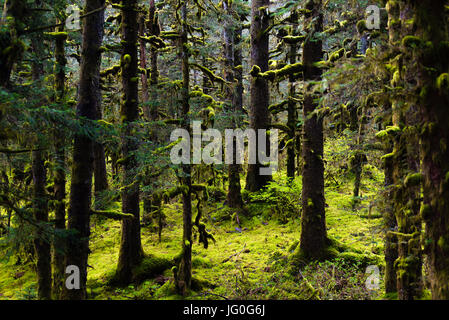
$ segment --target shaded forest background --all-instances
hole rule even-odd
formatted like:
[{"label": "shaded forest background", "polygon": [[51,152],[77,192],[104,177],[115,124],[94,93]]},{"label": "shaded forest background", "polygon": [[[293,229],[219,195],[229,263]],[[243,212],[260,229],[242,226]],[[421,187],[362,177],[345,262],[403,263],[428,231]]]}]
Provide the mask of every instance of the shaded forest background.
[{"label": "shaded forest background", "polygon": [[[448,1],[436,0],[343,1],[335,0],[274,1],[264,0],[147,0],[84,0],[1,0],[0,35],[0,299],[449,299],[449,76]],[[260,174],[266,163],[248,164],[173,164],[169,152],[181,143],[170,136],[179,127],[191,132],[192,121],[201,121],[201,129],[279,129],[279,169],[270,176]],[[76,266],[80,273],[80,289],[70,289],[66,284],[68,266]],[[372,4],[378,7],[379,28],[372,28],[376,11],[366,9]],[[256,148],[267,150],[268,141],[258,138]]]}]

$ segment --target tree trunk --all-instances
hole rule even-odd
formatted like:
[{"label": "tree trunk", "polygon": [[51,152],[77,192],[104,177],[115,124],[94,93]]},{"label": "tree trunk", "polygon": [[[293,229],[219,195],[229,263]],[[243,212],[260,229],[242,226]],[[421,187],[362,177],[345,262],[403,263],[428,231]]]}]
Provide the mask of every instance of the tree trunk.
[{"label": "tree trunk", "polygon": [[[178,293],[184,295],[191,289],[192,267],[192,261],[191,257],[192,253],[192,209],[191,188],[192,184],[191,177],[191,166],[188,164],[183,164],[182,167],[183,174],[181,178],[182,186],[185,188],[182,194],[183,206],[183,233],[182,254],[181,259],[175,280]],[[189,73],[188,50],[187,45],[188,41],[187,6],[185,2],[181,8],[181,22],[182,20],[180,43],[180,51],[182,62],[182,73],[183,77],[182,90],[182,110],[181,114],[182,124],[182,128],[190,132],[189,109],[190,111],[189,98]]]},{"label": "tree trunk", "polygon": [[[413,64],[407,64],[408,79],[416,79],[415,86],[421,89],[417,103],[421,121],[420,152],[422,162],[424,201],[421,208],[421,215],[426,223],[425,248],[429,261],[432,299],[449,299],[449,165],[449,148],[445,147],[449,144],[449,111],[447,107],[449,103],[449,62],[447,58],[449,52],[447,44],[448,38],[445,5],[448,1],[438,0],[431,0],[414,1],[406,1],[412,11],[415,30],[414,35],[418,37],[422,44],[417,46],[409,46],[403,50],[416,60]],[[408,45],[405,38],[403,44]]]},{"label": "tree trunk", "polygon": [[[150,120],[151,118],[149,104],[148,80],[147,73],[141,73],[141,81],[142,87],[141,91],[142,95],[142,107],[144,116],[146,121]],[[144,39],[139,38],[140,69],[147,70],[146,63],[146,48]],[[141,14],[139,18],[139,36],[144,38],[145,34],[145,15]]]},{"label": "tree trunk", "polygon": [[[241,53],[239,48],[235,48],[240,44],[241,28],[230,22],[225,26],[224,34],[225,50],[225,80],[233,84],[232,88],[228,89],[227,96],[230,100],[230,104],[229,113],[231,117],[231,128],[236,128],[241,121],[242,99],[242,71],[237,67],[241,65]],[[228,165],[228,173],[229,187],[227,197],[227,203],[230,208],[241,208],[243,205],[241,194],[240,175],[240,165],[237,163],[236,158],[237,152],[235,143],[233,141],[233,155],[234,163]],[[232,16],[234,11],[232,7],[232,4],[225,0],[223,3],[224,8],[229,15]]]},{"label": "tree trunk", "polygon": [[[251,7],[252,14],[251,29],[251,66],[258,66],[262,72],[268,71],[269,49],[269,33],[265,32],[269,26],[269,17],[268,8],[270,4],[270,0],[253,0]],[[269,89],[267,80],[262,77],[252,77],[250,89],[250,128],[256,131],[256,146],[255,147],[256,152],[260,149],[262,145],[265,145],[265,150],[269,153],[269,148],[268,137],[262,141],[259,141],[257,130],[262,129],[268,129],[270,122],[270,115],[268,110],[269,102]],[[271,175],[260,175],[260,168],[264,166],[258,162],[255,164],[248,164],[246,183],[246,189],[252,192],[257,191],[264,187],[271,178]]]},{"label": "tree trunk", "polygon": [[[392,190],[394,186],[393,175],[393,163],[391,157],[387,157],[384,162],[385,184],[386,191],[385,194],[385,211],[384,218],[386,231],[385,240],[385,261],[386,265],[385,270],[385,289],[386,293],[392,293],[397,292],[397,278],[396,269],[393,265],[398,257],[397,235],[392,233],[398,229],[393,207],[393,194]],[[387,146],[385,149],[387,154],[393,151],[391,146]]]},{"label": "tree trunk", "polygon": [[122,283],[126,283],[132,280],[132,272],[133,268],[139,265],[144,255],[141,242],[139,200],[139,183],[135,178],[137,174],[138,166],[135,152],[139,147],[133,136],[135,121],[138,120],[138,86],[137,77],[138,73],[137,40],[138,30],[137,11],[137,0],[130,0],[128,1],[123,1],[122,20],[122,51],[121,63],[122,77],[123,97],[121,109],[121,114],[122,124],[124,128],[122,135],[122,157],[127,160],[123,162],[123,170],[122,183],[123,187],[122,196],[122,212],[131,214],[135,217],[132,219],[126,219],[122,221],[122,234],[120,247],[119,260],[117,268],[117,280]]},{"label": "tree trunk", "polygon": [[[90,219],[92,180],[94,156],[93,149],[93,142],[90,138],[83,135],[77,134],[74,139],[73,154],[73,161],[71,177],[70,202],[68,213],[68,230],[74,233],[68,240],[65,266],[73,265],[79,268],[80,274],[80,289],[69,289],[64,285],[61,298],[72,300],[86,299],[87,263],[89,251]],[[94,120],[101,101],[100,83],[101,47],[104,30],[104,10],[100,10],[83,19],[83,34],[78,103],[76,108],[78,116]],[[101,8],[104,4],[104,0],[86,0],[85,13]]]},{"label": "tree trunk", "polygon": [[[327,236],[325,218],[324,177],[323,150],[323,122],[322,117],[312,113],[318,108],[313,93],[313,85],[308,84],[304,96],[303,116],[305,120],[303,128],[303,142],[302,153],[303,157],[302,180],[302,208],[300,249],[306,258],[313,259],[317,259],[322,258],[325,249],[327,245]],[[323,30],[323,24],[322,5],[321,0],[309,0],[306,5],[306,9],[310,10],[305,16],[305,21],[307,36],[303,46],[303,55],[302,59],[304,68],[304,81],[321,81],[321,70],[315,67],[314,63],[321,61],[323,55],[322,48],[322,42],[319,37],[319,33]]]},{"label": "tree trunk", "polygon": [[[35,251],[37,260],[37,272],[38,294],[38,299],[43,300],[47,300],[51,299],[51,265],[50,240],[44,231],[46,227],[45,225],[41,225],[36,232],[34,242]],[[46,170],[44,164],[44,160],[41,151],[33,151],[32,155],[33,191],[33,203],[34,219],[43,224],[48,223],[48,210],[47,201],[48,201],[45,189],[46,181]]]},{"label": "tree trunk", "polygon": [[[289,129],[288,138],[290,142],[287,148],[287,177],[294,180],[296,169],[296,132],[297,116],[296,103],[293,98],[294,98],[296,90],[295,85],[295,76],[292,74],[289,75],[288,92],[289,97],[287,109],[288,113],[287,125]],[[292,23],[290,35],[294,36],[297,34],[296,30],[296,26],[298,22],[298,16],[296,10],[290,14],[290,23]],[[297,47],[294,43],[290,45],[290,50],[288,55],[290,65],[296,63]]]},{"label": "tree trunk", "polygon": [[355,176],[354,180],[353,197],[353,201],[352,206],[354,211],[360,201],[359,197],[360,195],[360,190],[363,166],[366,162],[367,158],[363,150],[363,145],[365,133],[365,127],[367,120],[366,109],[369,107],[365,105],[362,108],[361,114],[359,120],[359,126],[355,153],[352,159],[351,164],[352,170]]},{"label": "tree trunk", "polygon": [[[54,175],[54,198],[56,202],[55,213],[55,229],[56,233],[53,242],[53,279],[52,294],[54,298],[59,299],[62,288],[64,277],[65,242],[60,232],[65,229],[66,210],[65,203],[66,194],[65,153],[65,140],[63,136],[60,132],[55,132],[55,147],[56,151],[55,160],[57,165]],[[65,46],[66,36],[58,36],[55,41],[56,75],[56,103],[62,103],[65,93],[65,67],[66,63],[65,52]],[[63,27],[59,27],[58,31],[63,32]]]},{"label": "tree trunk", "polygon": [[[419,152],[415,149],[418,143],[416,134],[411,129],[416,127],[415,116],[416,112],[412,102],[407,99],[399,99],[395,96],[392,100],[392,114],[393,126],[397,129],[394,136],[393,161],[393,180],[394,184],[393,195],[394,200],[393,208],[398,226],[398,258],[395,263],[397,276],[397,282],[398,298],[402,300],[412,300],[421,296],[422,290],[422,270],[421,237],[421,219],[419,215],[420,199],[420,182],[410,184],[407,176],[416,173],[419,168]],[[391,85],[396,88],[405,88],[408,77],[403,66],[408,63],[408,49],[401,47],[393,49],[396,54],[392,63],[395,69]],[[401,18],[406,21],[412,18],[412,12],[410,6],[405,3],[391,3],[388,8],[390,19],[397,21]],[[414,33],[411,25],[401,22],[400,27],[390,29],[390,44],[395,45],[398,39]]]},{"label": "tree trunk", "polygon": [[[46,223],[48,223],[48,200],[45,188],[46,184],[46,169],[44,163],[45,161],[41,150],[32,151],[32,165],[33,187],[33,211],[34,219],[40,224],[34,236],[34,246],[37,262],[37,267],[38,300],[47,300],[51,299],[51,264],[50,241],[49,237],[45,233]],[[43,58],[44,54],[44,47],[42,33],[37,33],[32,36],[31,43],[33,51],[35,55],[32,65],[32,77],[35,82],[40,82],[44,74]],[[41,143],[37,141],[37,147],[41,148]],[[40,7],[40,2],[36,4]]]}]

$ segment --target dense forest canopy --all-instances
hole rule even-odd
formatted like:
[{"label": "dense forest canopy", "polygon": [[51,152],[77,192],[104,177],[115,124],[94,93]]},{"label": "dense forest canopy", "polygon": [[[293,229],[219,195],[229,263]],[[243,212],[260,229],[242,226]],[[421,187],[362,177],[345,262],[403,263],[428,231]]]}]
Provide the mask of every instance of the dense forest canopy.
[{"label": "dense forest canopy", "polygon": [[0,0],[0,299],[400,299],[449,299],[449,0],[348,0],[219,0]]}]

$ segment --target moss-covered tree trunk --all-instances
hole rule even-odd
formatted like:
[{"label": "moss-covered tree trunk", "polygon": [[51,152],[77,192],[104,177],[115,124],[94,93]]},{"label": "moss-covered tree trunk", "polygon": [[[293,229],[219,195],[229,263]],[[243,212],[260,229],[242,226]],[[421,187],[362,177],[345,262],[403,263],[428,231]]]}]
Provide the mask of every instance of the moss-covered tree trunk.
[{"label": "moss-covered tree trunk", "polygon": [[[176,287],[179,294],[185,295],[191,289],[192,267],[192,190],[192,179],[191,177],[192,169],[190,164],[183,164],[181,169],[182,171],[181,181],[183,189],[182,195],[183,209],[183,236],[181,260],[179,264],[178,270],[175,271],[176,275]],[[189,68],[188,35],[187,12],[187,2],[184,2],[181,7],[181,28],[179,45],[181,58],[182,70],[181,107],[181,127],[191,133],[190,127],[189,112],[190,108],[189,99],[189,81],[190,83]]]},{"label": "moss-covered tree trunk", "polygon": [[125,219],[122,221],[120,249],[117,270],[117,280],[122,283],[131,282],[133,268],[140,264],[143,258],[143,251],[141,243],[140,220],[139,193],[139,183],[136,179],[138,167],[135,153],[139,147],[134,134],[135,130],[135,122],[139,117],[138,106],[138,67],[137,46],[138,38],[137,0],[122,0],[122,22],[121,37],[122,41],[121,74],[123,93],[121,104],[121,122],[123,126],[122,139],[122,156],[124,160],[122,172],[122,212],[134,215],[134,219]]},{"label": "moss-covered tree trunk", "polygon": [[[261,73],[268,71],[269,49],[269,33],[266,32],[269,25],[269,17],[268,8],[270,4],[270,0],[253,0],[251,6],[252,17],[251,22],[251,64],[252,68],[260,68]],[[250,115],[249,120],[250,124],[250,128],[256,130],[256,137],[258,129],[268,129],[270,122],[270,116],[268,108],[269,104],[269,92],[268,81],[262,77],[252,77],[250,87]],[[255,164],[248,164],[246,183],[246,189],[249,191],[259,191],[271,179],[271,175],[260,175],[260,168],[264,166],[257,161]],[[258,137],[256,139],[255,152],[257,152],[265,146],[266,153],[269,149],[268,137],[261,142]]]},{"label": "moss-covered tree trunk", "polygon": [[[139,44],[140,68],[147,71],[146,48],[145,41],[141,38],[145,36],[145,15],[142,13],[139,17]],[[148,104],[149,100],[148,81],[147,72],[141,72],[141,95],[142,107],[144,116],[146,121],[151,120],[150,109]]]},{"label": "moss-covered tree trunk", "polygon": [[[386,233],[385,238],[385,275],[384,279],[386,293],[393,293],[397,292],[397,278],[396,269],[394,265],[397,258],[398,258],[397,237],[393,232],[397,230],[397,223],[393,208],[393,194],[392,190],[394,186],[393,175],[393,166],[392,157],[387,156],[384,160],[384,183],[385,187],[384,202],[384,220]],[[387,155],[393,151],[390,145],[392,143],[388,143],[385,149]]]},{"label": "moss-covered tree trunk", "polygon": [[[77,300],[86,298],[87,264],[89,249],[91,199],[94,154],[93,153],[93,141],[85,135],[76,134],[74,139],[70,194],[67,229],[73,233],[68,240],[65,266],[74,265],[78,267],[80,272],[80,289],[69,290],[65,285],[61,294],[63,299]],[[83,34],[81,58],[78,103],[76,109],[78,117],[84,117],[88,119],[95,119],[101,99],[100,85],[101,45],[104,32],[103,28],[104,22],[104,10],[99,10],[85,18],[83,22]],[[85,12],[89,12],[104,6],[104,0],[86,0]]]},{"label": "moss-covered tree trunk", "polygon": [[[156,86],[158,82],[159,73],[158,68],[158,49],[152,45],[150,48],[150,69],[151,99],[152,97],[150,112],[151,120],[158,120],[158,103],[157,105],[158,98]],[[156,9],[154,0],[150,0],[149,5],[148,29],[151,36],[159,36],[160,34],[159,18]]]},{"label": "moss-covered tree trunk", "polygon": [[[304,94],[303,116],[304,118],[302,145],[303,168],[302,166],[302,207],[303,209],[301,221],[300,249],[305,257],[310,259],[321,258],[327,245],[327,236],[325,218],[324,175],[323,150],[323,122],[322,117],[316,114],[317,104],[316,99],[318,98],[314,93],[314,85],[307,82]],[[303,55],[302,60],[304,71],[304,80],[312,82],[321,80],[321,70],[313,65],[323,58],[322,41],[319,34],[323,29],[323,23],[322,4],[320,0],[309,0],[306,4],[307,12],[305,16],[305,22],[307,37],[303,45]]]},{"label": "moss-covered tree trunk", "polygon": [[[287,177],[293,179],[294,179],[296,170],[296,130],[297,118],[298,114],[296,108],[297,105],[294,99],[296,91],[296,86],[295,88],[296,80],[294,74],[289,74],[288,93],[289,97],[287,109],[288,113],[287,125],[289,129],[288,135],[289,143],[287,150]],[[291,30],[291,35],[295,37],[297,33],[296,31],[298,20],[298,14],[294,10],[290,16]],[[297,49],[296,43],[291,43],[288,55],[289,63],[292,64],[296,63]]]},{"label": "moss-covered tree trunk", "polygon": [[[413,101],[410,101],[408,93],[403,96],[393,96],[392,103],[392,120],[394,128],[394,143],[392,160],[393,168],[393,180],[394,184],[393,195],[394,200],[393,207],[398,227],[397,237],[398,243],[398,258],[395,263],[397,279],[398,298],[402,300],[410,300],[420,297],[422,289],[421,219],[419,215],[421,184],[415,173],[419,170],[419,154],[417,136],[417,129],[415,117],[416,113]],[[409,80],[405,66],[413,60],[408,51],[401,42],[402,38],[414,32],[413,24],[407,23],[412,17],[412,11],[408,3],[402,2],[395,2],[388,5],[388,12],[392,26],[389,36],[390,44],[393,48],[392,53],[393,59],[391,64],[394,69],[391,86],[398,90],[406,88],[406,84]]]},{"label": "moss-covered tree trunk", "polygon": [[411,1],[405,1],[413,13],[414,35],[402,38],[402,45],[415,63],[407,63],[407,78],[414,87],[419,95],[416,101],[421,122],[420,131],[420,152],[422,163],[424,201],[421,208],[421,215],[425,222],[426,231],[425,236],[425,251],[428,255],[432,296],[435,299],[449,299],[449,175],[449,125],[449,62],[447,58],[449,55],[447,15],[445,8],[447,1],[439,0],[431,0]]},{"label": "moss-covered tree trunk", "polygon": [[[224,54],[225,58],[225,80],[233,84],[233,86],[227,90],[227,96],[230,101],[229,113],[231,124],[231,128],[236,128],[241,122],[242,98],[242,82],[241,71],[239,67],[241,63],[240,48],[235,48],[239,46],[241,33],[241,28],[229,21],[225,27],[224,34],[225,50]],[[241,208],[243,205],[241,194],[240,175],[240,166],[236,160],[237,152],[235,142],[233,142],[233,155],[234,163],[228,165],[228,175],[229,187],[227,195],[227,202],[229,207],[234,208]],[[234,11],[232,7],[232,2],[228,1],[223,1],[223,6],[228,15],[232,16],[234,15]]]},{"label": "moss-covered tree trunk", "polygon": [[363,165],[366,163],[367,159],[366,155],[363,150],[363,145],[365,133],[365,129],[367,120],[367,105],[364,105],[361,109],[361,114],[359,118],[359,125],[356,144],[355,148],[355,152],[351,160],[351,168],[354,174],[353,202],[353,208],[354,210],[359,202],[360,190],[362,174]]}]

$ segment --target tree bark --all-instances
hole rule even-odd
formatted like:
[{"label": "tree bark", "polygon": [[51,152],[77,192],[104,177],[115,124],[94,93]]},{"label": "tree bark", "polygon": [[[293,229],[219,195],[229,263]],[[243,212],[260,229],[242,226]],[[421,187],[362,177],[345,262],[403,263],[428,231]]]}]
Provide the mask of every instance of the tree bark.
[{"label": "tree bark", "polygon": [[[414,35],[419,38],[423,45],[404,48],[417,63],[407,65],[408,79],[416,79],[416,82],[412,82],[420,91],[417,104],[421,121],[420,140],[420,154],[422,162],[424,202],[421,208],[421,215],[424,219],[426,228],[425,237],[425,250],[429,258],[432,299],[449,299],[449,165],[449,148],[446,147],[449,142],[449,112],[447,107],[449,103],[448,77],[449,63],[447,57],[449,53],[447,45],[448,38],[447,27],[447,16],[445,12],[447,1],[439,0],[431,0],[413,1],[406,1],[413,13],[413,21],[415,29]],[[407,44],[405,38],[402,44]],[[446,45],[442,45],[445,41]]]},{"label": "tree bark", "polygon": [[[33,215],[39,226],[34,236],[34,246],[37,262],[36,268],[37,272],[38,296],[38,300],[47,300],[51,299],[51,264],[50,241],[48,234],[45,234],[46,223],[48,223],[48,200],[45,188],[47,179],[44,156],[41,150],[32,151],[32,165],[33,187]],[[44,54],[44,47],[42,33],[37,33],[32,36],[31,43],[33,51],[35,55],[32,65],[32,77],[35,82],[40,82],[44,74],[43,58]],[[41,143],[37,140],[36,144],[40,150]],[[41,4],[37,2],[39,8]]]},{"label": "tree bark", "polygon": [[[270,0],[253,0],[251,7],[252,16],[251,23],[251,66],[258,66],[262,72],[268,71],[269,49],[269,33],[266,32],[269,25],[269,17],[268,8],[270,4]],[[256,130],[256,152],[260,149],[262,145],[265,145],[265,150],[269,153],[269,148],[268,137],[262,141],[258,140],[257,130],[262,129],[268,129],[270,122],[270,115],[268,110],[269,102],[269,92],[268,81],[262,77],[252,77],[250,89],[250,128]],[[271,175],[260,175],[260,168],[263,166],[257,160],[257,164],[248,164],[246,183],[246,189],[252,192],[257,191],[264,187],[271,178]]]},{"label": "tree bark", "polygon": [[[192,209],[191,188],[192,184],[191,177],[192,170],[190,164],[183,164],[182,169],[183,173],[181,179],[182,185],[184,189],[182,193],[183,207],[183,232],[182,255],[178,270],[176,274],[176,287],[179,294],[185,295],[191,289],[192,267],[192,223]],[[181,7],[181,19],[182,23],[181,28],[180,47],[180,51],[182,62],[182,73],[183,77],[182,88],[181,114],[182,124],[182,128],[190,132],[190,127],[189,112],[190,108],[189,101],[189,55],[187,46],[188,40],[187,9],[187,4],[183,3]]]},{"label": "tree bark", "polygon": [[[294,180],[296,169],[296,132],[297,116],[296,103],[293,99],[295,95],[296,90],[295,85],[295,78],[293,74],[289,75],[288,93],[289,97],[287,109],[288,113],[287,125],[289,129],[288,138],[290,142],[287,148],[287,177]],[[296,31],[298,20],[298,16],[296,10],[290,14],[291,31],[291,35],[295,36],[297,32]],[[297,47],[294,43],[290,45],[290,50],[288,56],[290,65],[296,63]]]},{"label": "tree bark", "polygon": [[[306,258],[313,259],[319,259],[323,256],[327,243],[327,235],[325,217],[324,180],[323,147],[323,122],[322,117],[314,113],[317,107],[313,90],[312,85],[308,83],[304,97],[304,102],[303,111],[304,117],[302,154],[303,158],[302,179],[302,208],[300,249]],[[323,55],[322,46],[322,42],[319,37],[319,33],[323,30],[323,24],[322,5],[321,0],[309,0],[306,5],[306,9],[310,10],[305,16],[305,21],[307,36],[303,46],[303,55],[302,60],[304,68],[304,81],[321,81],[321,70],[313,65],[316,62],[321,61]]]},{"label": "tree bark", "polygon": [[[242,82],[242,72],[239,67],[242,62],[240,48],[239,48],[241,33],[241,28],[229,21],[225,27],[224,33],[225,51],[225,80],[233,84],[232,88],[228,89],[227,95],[229,98],[231,104],[229,110],[231,124],[231,128],[236,128],[241,122],[242,98],[243,91]],[[234,163],[228,165],[228,175],[229,187],[227,195],[227,203],[230,208],[241,208],[243,205],[241,194],[240,175],[240,165],[236,163],[236,158],[237,152],[235,142],[233,142],[233,155]],[[228,15],[232,16],[234,13],[231,2],[225,0],[223,3],[224,8]]]},{"label": "tree bark", "polygon": [[[83,135],[77,134],[74,139],[73,152],[73,161],[71,177],[70,202],[68,213],[68,230],[73,232],[73,236],[69,237],[65,265],[74,265],[78,267],[80,272],[80,289],[69,289],[64,285],[61,298],[71,300],[86,299],[87,263],[89,251],[90,219],[93,165],[94,159],[93,142],[90,138]],[[77,116],[95,120],[97,111],[101,102],[100,82],[101,48],[104,31],[104,10],[100,10],[84,18],[83,24],[83,34],[78,102],[77,107]],[[89,12],[104,6],[104,0],[86,0],[85,12]]]},{"label": "tree bark", "polygon": [[[55,229],[56,233],[53,242],[53,279],[52,294],[54,298],[59,298],[62,289],[64,277],[65,242],[60,232],[66,228],[66,211],[65,200],[66,196],[65,151],[65,142],[64,135],[59,132],[55,132],[55,147],[56,151],[55,160],[57,165],[54,175],[54,198],[56,202],[55,213]],[[65,93],[65,67],[66,63],[65,52],[65,36],[58,36],[55,41],[56,75],[56,79],[55,84],[56,88],[56,103],[62,103]],[[59,27],[58,31],[62,32],[64,27]]]},{"label": "tree bark", "polygon": [[138,120],[138,76],[137,37],[138,33],[137,8],[137,0],[130,0],[126,1],[122,1],[123,8],[122,13],[122,30],[121,28],[123,50],[121,60],[123,96],[121,108],[121,114],[122,124],[124,128],[122,134],[122,156],[125,160],[123,164],[122,183],[123,187],[122,196],[122,212],[132,214],[135,218],[122,220],[122,233],[117,271],[117,280],[122,283],[126,283],[132,280],[132,274],[133,268],[139,265],[144,255],[141,242],[140,221],[139,192],[139,183],[135,178],[137,174],[138,166],[135,153],[138,149],[138,145],[133,136],[135,121]]}]

